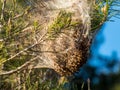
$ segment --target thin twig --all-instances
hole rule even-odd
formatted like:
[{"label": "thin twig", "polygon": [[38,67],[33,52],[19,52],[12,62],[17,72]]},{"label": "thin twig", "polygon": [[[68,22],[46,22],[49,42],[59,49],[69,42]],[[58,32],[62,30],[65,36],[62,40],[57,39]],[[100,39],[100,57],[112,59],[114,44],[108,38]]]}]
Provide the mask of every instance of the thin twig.
[{"label": "thin twig", "polygon": [[26,12],[31,8],[29,6],[23,13],[19,14],[12,18],[15,19],[16,19],[23,16],[27,14]]},{"label": "thin twig", "polygon": [[88,83],[88,90],[92,90],[90,88],[90,80],[89,77],[87,81]]},{"label": "thin twig", "polygon": [[85,89],[84,88],[84,85],[85,83],[83,81],[81,88],[81,90]]},{"label": "thin twig", "polygon": [[31,62],[32,62],[38,58],[38,56],[34,57],[36,58],[33,58],[25,63],[19,67],[17,69],[5,72],[0,73],[0,76],[5,75],[10,75],[11,74],[22,70],[26,68],[25,67],[29,66]]},{"label": "thin twig", "polygon": [[4,17],[4,11],[6,3],[6,0],[3,0],[2,8],[1,15],[1,21]]}]

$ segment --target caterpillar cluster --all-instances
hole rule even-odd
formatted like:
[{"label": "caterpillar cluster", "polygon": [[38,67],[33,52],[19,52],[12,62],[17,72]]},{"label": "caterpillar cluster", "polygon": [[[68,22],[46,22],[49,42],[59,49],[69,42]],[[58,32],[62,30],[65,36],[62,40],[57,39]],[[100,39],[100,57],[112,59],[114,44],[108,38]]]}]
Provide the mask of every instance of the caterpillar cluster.
[{"label": "caterpillar cluster", "polygon": [[[66,76],[70,75],[77,71],[86,61],[88,57],[90,44],[90,40],[89,38],[91,26],[90,13],[90,5],[88,5],[88,0],[46,0],[42,2],[40,1],[39,9],[37,6],[37,9],[41,12],[39,15],[40,19],[39,20],[41,23],[41,20],[44,21],[45,27],[48,29],[44,29],[43,32],[45,32],[50,29],[51,29],[52,33],[54,29],[55,31],[55,34],[57,34],[57,37],[51,40],[51,39],[44,42],[43,41],[43,45],[40,46],[42,51],[51,51],[51,53],[44,53],[39,57],[43,57],[44,61],[43,59],[44,64],[47,62],[46,66],[48,66],[48,68],[52,68],[53,69],[61,75]],[[55,19],[60,16],[59,15],[59,14],[62,10],[67,13],[71,13],[71,17],[69,25],[68,24],[66,28],[63,23],[66,22],[64,18],[65,13],[64,13],[63,17],[61,16],[62,17],[58,20]],[[40,66],[41,61],[35,66],[38,68],[42,66]],[[57,30],[59,30],[59,34],[58,35]],[[53,27],[51,28],[49,28],[49,26],[51,26]],[[51,25],[53,24],[54,26]],[[45,11],[47,12],[44,12]],[[74,23],[76,24],[73,24]],[[46,37],[47,39],[47,36]]]}]

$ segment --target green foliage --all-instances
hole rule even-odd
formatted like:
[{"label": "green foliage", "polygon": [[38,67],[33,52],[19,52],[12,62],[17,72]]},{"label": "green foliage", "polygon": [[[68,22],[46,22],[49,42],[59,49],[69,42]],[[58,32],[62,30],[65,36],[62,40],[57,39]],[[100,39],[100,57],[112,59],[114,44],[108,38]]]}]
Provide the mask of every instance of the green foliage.
[{"label": "green foliage", "polygon": [[60,11],[60,12],[55,20],[52,25],[49,26],[49,28],[48,33],[50,38],[54,38],[55,37],[60,33],[62,32],[62,29],[64,29],[68,27],[69,25],[70,27],[71,21],[72,13],[64,11]]},{"label": "green foliage", "polygon": [[[22,30],[28,26],[27,19],[26,20],[27,16],[28,12],[27,12],[29,9],[29,7],[25,9],[26,8],[23,8],[15,2],[17,1],[15,0],[7,0],[5,3],[1,2],[1,9],[4,3],[5,4],[3,9],[4,10],[0,11],[1,13],[0,26],[1,24],[0,33],[0,65],[1,65],[7,61],[7,59],[8,59],[12,56],[18,52],[23,49],[24,46],[21,44],[19,40]],[[22,65],[18,62],[21,62],[22,58],[23,59],[25,63],[26,59],[25,57],[24,59],[25,55],[23,58],[21,56],[18,60],[18,56],[15,60],[11,61],[13,62],[9,61],[8,66],[10,65],[9,70],[13,63],[13,69],[14,65],[16,66],[14,67]],[[11,66],[10,64],[11,62]],[[5,65],[6,67],[6,64]]]},{"label": "green foliage", "polygon": [[96,2],[93,7],[93,13],[90,15],[92,16],[91,21],[91,27],[92,27],[91,31],[93,32],[100,28],[103,24],[104,22],[109,21],[110,21],[110,20],[112,16],[117,16],[115,15],[119,14],[120,10],[114,9],[112,9],[114,5],[115,7],[118,6],[119,6],[119,2],[120,2],[119,0],[96,0]]},{"label": "green foliage", "polygon": [[98,0],[94,6],[94,9],[92,17],[93,15],[92,19],[92,23],[91,21],[92,25],[92,27],[91,25],[92,29],[92,30],[96,30],[97,29],[107,20],[108,12],[110,5],[108,4],[108,0]]},{"label": "green foliage", "polygon": [[107,9],[104,13],[102,10],[103,7],[104,9],[105,5],[109,2],[107,2],[103,0],[98,0],[94,6],[93,8],[92,19],[91,21],[92,25],[91,24],[92,29],[91,30],[93,31],[99,28],[106,20],[108,11],[108,6]]}]

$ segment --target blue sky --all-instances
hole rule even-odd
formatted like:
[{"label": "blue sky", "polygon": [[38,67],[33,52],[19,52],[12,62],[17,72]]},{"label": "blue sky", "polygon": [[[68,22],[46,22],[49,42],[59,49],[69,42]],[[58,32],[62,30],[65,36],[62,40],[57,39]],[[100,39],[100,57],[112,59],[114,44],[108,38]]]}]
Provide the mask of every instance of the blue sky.
[{"label": "blue sky", "polygon": [[114,18],[114,17],[110,19],[114,20],[114,22],[111,22],[109,21],[105,23],[102,29],[104,29],[101,31],[103,32],[99,34],[103,34],[104,40],[105,41],[101,44],[98,52],[103,55],[111,56],[113,51],[117,52],[119,58],[120,60],[120,19],[116,18]]}]

